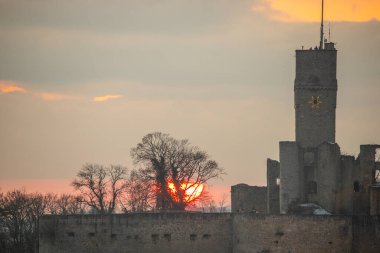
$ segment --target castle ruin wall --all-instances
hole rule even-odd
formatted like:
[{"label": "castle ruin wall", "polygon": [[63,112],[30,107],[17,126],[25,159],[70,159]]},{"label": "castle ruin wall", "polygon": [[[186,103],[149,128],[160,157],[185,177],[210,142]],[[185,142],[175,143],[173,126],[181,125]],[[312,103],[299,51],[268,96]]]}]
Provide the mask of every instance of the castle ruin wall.
[{"label": "castle ruin wall", "polygon": [[378,216],[328,216],[290,215],[270,215],[250,213],[132,213],[134,214],[98,215],[77,215],[61,216],[51,215],[39,217],[39,253],[46,253],[171,253],[264,253],[280,253],[284,252],[301,253],[339,253],[380,252],[380,221]]}]

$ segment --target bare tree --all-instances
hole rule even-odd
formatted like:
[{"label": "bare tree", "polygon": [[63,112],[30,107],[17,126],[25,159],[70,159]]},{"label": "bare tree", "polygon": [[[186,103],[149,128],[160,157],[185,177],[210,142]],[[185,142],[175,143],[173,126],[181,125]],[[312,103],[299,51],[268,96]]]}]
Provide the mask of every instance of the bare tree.
[{"label": "bare tree", "polygon": [[63,194],[56,198],[55,203],[55,209],[56,207],[55,213],[65,215],[70,214],[82,214],[86,212],[86,207],[84,202],[81,196],[76,196],[68,194]]},{"label": "bare tree", "polygon": [[222,197],[218,202],[219,212],[226,212],[227,210],[226,204],[227,200],[227,196],[224,192],[222,196]]},{"label": "bare tree", "polygon": [[[56,194],[50,193],[45,194],[35,193],[28,193],[24,190],[14,190],[6,193],[0,193],[0,252],[11,253],[29,253],[38,252],[38,220],[41,215],[48,214],[70,214],[79,213],[83,208],[83,204],[77,197],[69,195],[62,195],[59,198]],[[60,208],[62,199],[66,199],[65,209]]]},{"label": "bare tree", "polygon": [[78,173],[76,178],[72,183],[73,187],[81,192],[82,201],[96,212],[102,214],[109,213],[113,213],[121,195],[126,188],[127,170],[125,167],[112,165],[109,167],[105,167],[95,164],[85,164]]},{"label": "bare tree", "polygon": [[154,192],[154,187],[152,181],[148,180],[143,176],[139,170],[132,170],[127,184],[126,193],[125,197],[122,202],[123,206],[123,211],[125,212],[129,211],[136,212],[142,212],[146,211],[153,210],[154,204],[153,205],[155,195]]},{"label": "bare tree", "polygon": [[131,155],[134,160],[135,164],[143,165],[142,172],[148,180],[154,181],[156,189],[156,209],[164,209],[183,210],[192,202],[197,200],[200,188],[209,180],[217,177],[224,173],[215,161],[209,159],[208,155],[205,151],[201,151],[198,147],[190,145],[189,140],[177,140],[166,134],[156,132],[145,135],[140,143],[131,150]]},{"label": "bare tree", "polygon": [[37,252],[38,242],[38,217],[42,215],[46,212],[47,203],[45,199],[44,195],[36,193],[30,194],[26,193],[25,190],[14,190],[0,196],[0,218],[2,225],[7,229],[9,238],[5,244],[8,252],[15,252],[19,253],[30,252]]},{"label": "bare tree", "polygon": [[199,207],[201,208],[202,212],[205,212],[214,213],[218,212],[218,207],[215,201],[211,198],[207,198],[199,201]]},{"label": "bare tree", "polygon": [[29,205],[28,195],[24,192],[26,191],[16,190],[4,194],[0,200],[1,217],[3,225],[7,228],[9,235],[8,242],[7,242],[10,252],[26,252],[26,229],[28,220],[27,219],[27,209]]}]

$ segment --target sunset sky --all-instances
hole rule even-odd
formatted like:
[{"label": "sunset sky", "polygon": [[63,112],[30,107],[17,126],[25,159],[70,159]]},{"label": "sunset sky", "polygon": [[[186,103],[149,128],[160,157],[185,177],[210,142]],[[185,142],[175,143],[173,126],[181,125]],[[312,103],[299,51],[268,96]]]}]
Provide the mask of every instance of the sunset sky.
[{"label": "sunset sky", "polygon": [[[295,49],[315,47],[319,42],[321,0],[90,0],[68,0],[64,1],[38,0],[0,0],[0,189],[5,190],[25,186],[27,190],[52,191],[56,192],[71,191],[70,182],[84,163],[119,164],[133,168],[130,151],[146,133],[157,131],[168,133],[179,139],[186,138],[208,152],[227,172],[223,179],[211,182],[216,195],[228,194],[231,184],[241,183],[266,185],[266,158],[278,159],[278,141],[294,139],[293,85],[295,73]],[[331,26],[331,40],[337,43],[338,63],[337,141],[344,153],[358,155],[360,144],[380,143],[380,0],[326,0],[326,29]]]}]

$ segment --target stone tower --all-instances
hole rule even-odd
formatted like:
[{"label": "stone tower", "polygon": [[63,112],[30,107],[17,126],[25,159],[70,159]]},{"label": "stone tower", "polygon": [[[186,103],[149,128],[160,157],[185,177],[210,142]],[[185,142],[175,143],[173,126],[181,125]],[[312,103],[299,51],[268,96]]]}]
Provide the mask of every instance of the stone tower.
[{"label": "stone tower", "polygon": [[294,86],[294,99],[296,131],[295,141],[281,141],[279,145],[280,153],[279,162],[268,159],[267,168],[267,211],[274,214],[279,213],[285,214],[292,213],[315,212],[310,208],[316,208],[330,214],[361,215],[380,214],[380,178],[374,176],[380,174],[380,160],[375,156],[376,152],[380,153],[380,145],[361,145],[358,158],[341,154],[339,146],[335,140],[337,91],[337,52],[333,43],[322,43],[322,47],[306,50],[296,50],[296,72]]},{"label": "stone tower", "polygon": [[335,142],[335,130],[337,91],[336,71],[337,67],[337,52],[333,43],[323,43],[323,47],[307,50],[296,50],[296,76],[294,86],[295,114],[296,124],[296,141],[280,142],[280,200],[280,213],[287,213],[299,203],[317,203],[333,214],[336,210],[336,193],[340,186],[338,182],[340,151],[339,147]]},{"label": "stone tower", "polygon": [[294,86],[294,91],[296,122],[296,140],[302,148],[310,148],[315,147],[324,142],[335,143],[335,125],[336,111],[337,89],[336,69],[337,63],[337,52],[333,43],[326,43],[324,49],[310,50],[296,50],[296,76]]}]

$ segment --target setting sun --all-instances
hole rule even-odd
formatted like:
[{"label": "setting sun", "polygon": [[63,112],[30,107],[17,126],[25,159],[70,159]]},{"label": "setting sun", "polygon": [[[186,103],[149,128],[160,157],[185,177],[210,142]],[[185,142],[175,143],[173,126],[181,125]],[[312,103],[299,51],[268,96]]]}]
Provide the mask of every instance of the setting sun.
[{"label": "setting sun", "polygon": [[[189,183],[182,183],[180,187],[184,192],[183,202],[189,203],[193,201],[199,197],[202,193],[204,188],[204,184],[200,184],[188,182]],[[176,199],[177,197],[175,184],[173,182],[169,182],[168,185],[169,191],[170,189],[170,194]]]}]

